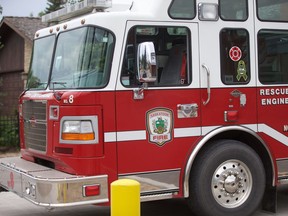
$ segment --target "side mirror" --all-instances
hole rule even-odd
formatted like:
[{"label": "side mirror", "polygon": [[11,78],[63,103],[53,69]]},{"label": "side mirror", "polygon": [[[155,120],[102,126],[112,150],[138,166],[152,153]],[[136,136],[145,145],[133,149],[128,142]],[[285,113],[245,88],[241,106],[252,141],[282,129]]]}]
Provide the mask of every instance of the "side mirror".
[{"label": "side mirror", "polygon": [[138,81],[143,83],[154,82],[157,80],[157,65],[156,61],[155,48],[153,42],[144,42],[140,44],[139,44],[138,48],[137,59],[138,80]]}]

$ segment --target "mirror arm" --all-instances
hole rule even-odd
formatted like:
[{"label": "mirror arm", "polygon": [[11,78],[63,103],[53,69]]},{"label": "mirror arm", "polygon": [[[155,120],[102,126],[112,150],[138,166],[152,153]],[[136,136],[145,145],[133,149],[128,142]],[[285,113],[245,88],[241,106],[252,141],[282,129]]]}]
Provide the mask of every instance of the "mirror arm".
[{"label": "mirror arm", "polygon": [[138,88],[133,90],[133,99],[136,100],[143,100],[144,98],[144,90],[147,89],[148,89],[148,83],[143,83],[141,87]]}]

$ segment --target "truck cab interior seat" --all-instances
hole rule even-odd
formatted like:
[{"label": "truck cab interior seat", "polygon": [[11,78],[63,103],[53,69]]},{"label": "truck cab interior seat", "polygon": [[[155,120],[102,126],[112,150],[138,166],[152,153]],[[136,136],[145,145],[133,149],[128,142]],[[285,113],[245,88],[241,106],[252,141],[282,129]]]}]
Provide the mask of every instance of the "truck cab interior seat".
[{"label": "truck cab interior seat", "polygon": [[162,72],[159,83],[162,85],[172,85],[183,84],[183,75],[186,75],[186,66],[187,68],[186,59],[186,45],[184,44],[175,44],[171,49],[169,53],[169,56],[166,64]]}]

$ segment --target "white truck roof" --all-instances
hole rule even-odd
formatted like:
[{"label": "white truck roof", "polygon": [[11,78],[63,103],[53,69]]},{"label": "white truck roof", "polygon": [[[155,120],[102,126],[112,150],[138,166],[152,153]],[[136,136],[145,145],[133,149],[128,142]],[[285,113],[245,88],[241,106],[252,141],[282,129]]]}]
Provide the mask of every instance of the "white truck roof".
[{"label": "white truck roof", "polygon": [[112,29],[117,27],[120,23],[125,22],[128,20],[165,21],[171,21],[167,11],[172,0],[144,0],[136,0],[113,4],[111,0],[84,0],[84,1],[60,10],[53,12],[42,17],[42,21],[50,23],[55,25],[36,31],[35,38],[46,36],[56,32],[60,32],[63,30],[65,30],[78,27],[84,24],[84,19],[86,24],[93,24]]}]

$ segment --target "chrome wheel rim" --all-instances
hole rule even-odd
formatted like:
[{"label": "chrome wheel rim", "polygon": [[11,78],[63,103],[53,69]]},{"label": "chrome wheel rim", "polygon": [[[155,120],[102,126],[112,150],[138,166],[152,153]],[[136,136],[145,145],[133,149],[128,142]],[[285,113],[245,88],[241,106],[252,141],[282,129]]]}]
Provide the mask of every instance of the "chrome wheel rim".
[{"label": "chrome wheel rim", "polygon": [[246,164],[238,160],[229,160],[222,163],[215,171],[212,178],[211,184],[211,188],[214,199],[222,206],[226,208],[235,208],[242,205],[248,198],[252,190],[253,181],[250,169],[248,168]]}]

